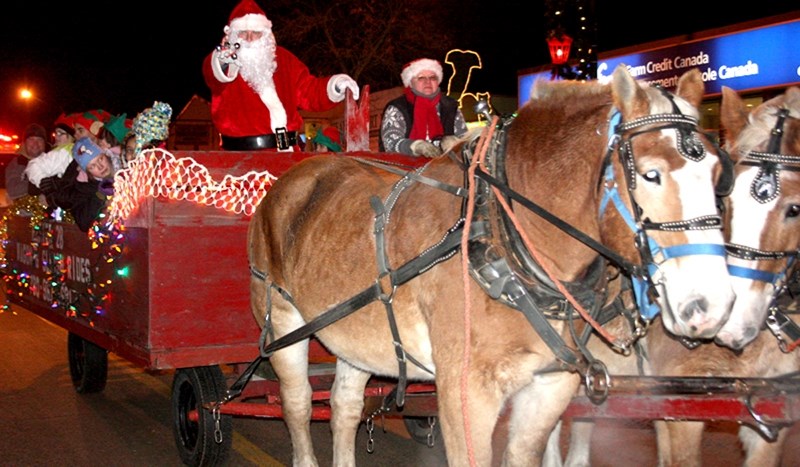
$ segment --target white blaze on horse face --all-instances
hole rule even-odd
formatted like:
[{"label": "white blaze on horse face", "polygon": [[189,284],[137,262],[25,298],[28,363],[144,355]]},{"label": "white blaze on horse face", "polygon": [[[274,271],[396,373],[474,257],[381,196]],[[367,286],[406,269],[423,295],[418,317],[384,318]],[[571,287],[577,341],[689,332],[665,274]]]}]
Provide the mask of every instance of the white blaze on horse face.
[{"label": "white blaze on horse face", "polygon": [[[766,318],[770,302],[774,293],[774,285],[746,278],[732,276],[731,280],[736,297],[731,315],[716,337],[717,342],[732,348],[741,348],[750,342],[757,336],[762,324]],[[767,203],[760,203],[751,196],[750,191],[752,183],[759,170],[756,166],[738,173],[733,191],[729,197],[729,203],[732,214],[729,221],[730,243],[762,250],[761,241],[763,232],[768,224],[768,214],[776,208],[780,197]],[[760,261],[740,259],[729,255],[727,260],[729,264],[755,270]]]},{"label": "white blaze on horse face", "polygon": [[[728,317],[734,298],[724,256],[709,254],[692,254],[664,260],[661,254],[654,258],[659,270],[652,276],[655,283],[660,284],[658,300],[664,325],[673,334],[695,338],[709,338],[714,336]],[[700,161],[685,160],[683,166],[670,171],[664,171],[659,184],[649,183],[640,176],[638,182],[650,187],[645,190],[660,192],[662,209],[657,209],[657,217],[649,214],[645,205],[642,218],[650,217],[652,222],[665,222],[685,220],[717,214],[714,195],[713,167],[718,163],[717,154],[709,153]],[[648,231],[648,235],[662,248],[685,244],[725,245],[721,229],[675,231]],[[676,132],[668,130],[663,133],[674,140]],[[643,158],[639,167],[646,168],[647,159]]]}]

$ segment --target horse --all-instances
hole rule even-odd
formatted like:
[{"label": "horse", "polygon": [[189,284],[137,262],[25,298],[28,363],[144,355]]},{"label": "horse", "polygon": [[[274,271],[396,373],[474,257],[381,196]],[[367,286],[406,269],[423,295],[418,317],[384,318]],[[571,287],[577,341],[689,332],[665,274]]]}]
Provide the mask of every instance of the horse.
[{"label": "horse", "polygon": [[[786,336],[779,330],[787,325],[787,316],[776,312],[779,296],[786,293],[787,282],[796,266],[795,260],[800,250],[800,99],[800,88],[794,87],[750,110],[739,95],[729,87],[722,87],[721,123],[726,135],[726,149],[736,163],[734,189],[725,199],[725,225],[729,267],[736,298],[731,315],[715,337],[716,344],[707,342],[696,348],[686,347],[657,327],[644,338],[647,357],[646,372],[661,376],[776,377],[795,374],[800,370],[800,350],[791,350],[798,336]],[[701,466],[701,444],[705,423],[701,421],[655,421],[659,465]],[[745,466],[779,466],[788,428],[759,426],[761,433],[743,424],[738,433],[745,452]],[[573,467],[589,465],[592,422],[573,420],[565,465]],[[588,345],[615,374],[637,374],[637,359],[609,352],[606,346],[595,339]],[[557,430],[547,450],[557,450]]]},{"label": "horse", "polygon": [[[547,438],[578,387],[583,357],[574,349],[571,328],[544,305],[569,309],[606,303],[608,255],[618,269],[641,278],[644,301],[663,309],[664,324],[672,333],[693,338],[712,338],[728,317],[734,299],[724,259],[724,242],[715,205],[715,189],[723,171],[715,146],[697,127],[697,109],[703,94],[702,78],[696,70],[682,75],[675,93],[638,83],[622,65],[615,70],[609,82],[538,82],[529,101],[510,117],[496,120],[480,134],[415,170],[401,170],[355,155],[322,155],[302,160],[279,177],[259,204],[250,221],[248,232],[251,309],[262,328],[267,356],[279,380],[283,417],[291,437],[294,466],[318,466],[309,431],[312,404],[308,373],[308,341],[312,334],[337,358],[330,398],[334,466],[354,466],[355,437],[363,416],[365,387],[372,375],[397,378],[396,407],[403,407],[405,381],[435,381],[439,422],[449,465],[489,466],[492,461],[492,433],[502,411],[510,404],[508,439],[503,455],[504,465],[539,465]],[[552,282],[559,299],[545,296],[546,282]]]}]

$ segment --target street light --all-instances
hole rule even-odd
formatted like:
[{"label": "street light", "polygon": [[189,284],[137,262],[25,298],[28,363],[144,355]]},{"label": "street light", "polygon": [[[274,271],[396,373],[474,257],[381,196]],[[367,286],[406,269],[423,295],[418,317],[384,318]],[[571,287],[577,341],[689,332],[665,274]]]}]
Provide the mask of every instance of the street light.
[{"label": "street light", "polygon": [[29,101],[34,98],[34,95],[32,91],[28,88],[22,88],[19,93],[20,98],[26,101]]}]

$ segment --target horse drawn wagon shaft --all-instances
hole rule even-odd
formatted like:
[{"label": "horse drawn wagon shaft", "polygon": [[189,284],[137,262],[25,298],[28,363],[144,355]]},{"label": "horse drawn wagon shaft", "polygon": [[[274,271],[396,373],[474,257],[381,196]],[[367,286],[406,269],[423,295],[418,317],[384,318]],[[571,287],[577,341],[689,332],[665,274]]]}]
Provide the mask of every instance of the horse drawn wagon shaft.
[{"label": "horse drawn wagon shaft", "polygon": [[[208,201],[217,192],[190,185],[188,196],[172,196],[170,190],[193,184],[167,164],[158,163],[159,176],[168,180],[169,191],[136,199],[136,207],[129,210],[119,242],[110,234],[90,241],[72,224],[12,215],[6,221],[5,261],[8,298],[69,331],[70,369],[78,392],[100,391],[105,384],[104,352],[110,351],[146,369],[176,369],[173,387],[176,440],[183,462],[195,465],[222,462],[231,442],[231,417],[284,418],[285,413],[278,380],[267,365],[251,380],[249,371],[261,352],[262,332],[251,311],[247,232],[252,211],[223,208],[227,200]],[[771,378],[653,377],[610,375],[607,380],[595,374],[588,397],[583,387],[571,400],[562,417],[679,420],[729,420],[753,426],[769,437],[774,428],[800,421],[800,390],[796,378],[786,380]],[[205,169],[216,188],[239,184],[249,174],[279,176],[313,154],[202,152],[177,152],[164,160],[171,162],[191,159],[192,174]],[[424,420],[423,430],[433,429],[426,421],[440,414],[436,386],[429,382],[403,384],[404,404],[396,406],[398,380],[372,376],[366,386],[361,420],[389,417]],[[313,420],[330,420],[335,358],[312,338],[308,358]],[[395,172],[421,166],[422,161],[395,154],[352,152],[345,156],[372,160],[371,167],[391,162]],[[231,388],[240,390],[231,400]],[[256,190],[267,191],[269,183]]]}]

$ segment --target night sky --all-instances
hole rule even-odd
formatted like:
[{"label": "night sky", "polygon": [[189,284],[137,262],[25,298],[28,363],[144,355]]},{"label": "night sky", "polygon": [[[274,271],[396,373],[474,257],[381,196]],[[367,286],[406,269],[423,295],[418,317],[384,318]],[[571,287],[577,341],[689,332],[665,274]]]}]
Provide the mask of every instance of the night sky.
[{"label": "night sky", "polygon": [[[216,0],[212,2],[139,0],[114,4],[89,0],[74,2],[44,2],[28,0],[4,7],[4,23],[0,31],[0,131],[21,131],[29,121],[36,120],[49,127],[61,111],[71,112],[102,108],[114,113],[127,112],[130,118],[157,100],[169,103],[176,115],[194,94],[209,98],[201,73],[202,60],[219,42],[228,17],[238,0]],[[690,1],[656,2],[643,9],[644,2],[628,0],[596,0],[597,44],[600,52],[770,16],[800,9],[798,1],[770,0],[759,3],[757,11],[720,1]],[[549,63],[543,24],[544,7],[541,1],[516,1],[472,2],[464,0],[464,7],[486,19],[485,25],[460,48],[476,50],[481,54],[484,66],[479,81],[481,88],[496,94],[516,95],[516,72]],[[29,85],[40,98],[26,104],[18,98],[18,89]],[[270,16],[269,1],[259,2],[273,22],[282,20]],[[692,6],[702,3],[701,10]],[[636,16],[638,20],[622,19]],[[314,72],[313,62],[308,67]]]}]

